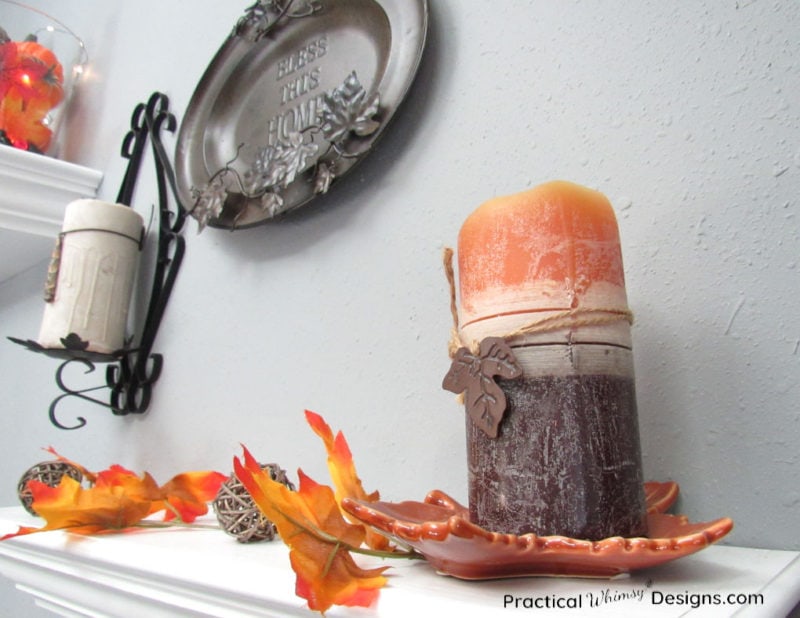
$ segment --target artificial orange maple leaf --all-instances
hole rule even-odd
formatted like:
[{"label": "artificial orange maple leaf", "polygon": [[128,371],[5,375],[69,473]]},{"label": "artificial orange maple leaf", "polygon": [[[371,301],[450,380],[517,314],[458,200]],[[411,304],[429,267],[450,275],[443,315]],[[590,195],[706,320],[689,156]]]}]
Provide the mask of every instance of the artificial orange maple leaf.
[{"label": "artificial orange maple leaf", "polygon": [[122,486],[107,485],[86,489],[77,481],[65,475],[57,487],[51,487],[39,481],[33,480],[27,484],[33,498],[32,509],[47,522],[43,528],[21,527],[17,533],[6,535],[0,540],[31,533],[60,529],[69,529],[74,532],[86,534],[120,530],[132,526],[140,521],[150,513],[151,501],[142,499],[141,494],[158,491],[156,484],[149,475],[142,479],[142,486],[136,495],[128,495]]},{"label": "artificial orange maple leaf", "polygon": [[323,612],[333,605],[370,606],[387,580],[382,574],[387,567],[363,569],[356,564],[349,551],[358,551],[364,540],[365,527],[348,524],[342,516],[332,490],[328,486],[319,485],[299,470],[299,490],[294,492],[271,478],[269,471],[263,470],[247,449],[243,447],[243,462],[234,457],[234,471],[263,514],[274,523],[282,539],[290,548],[290,562],[296,574],[296,594],[307,600],[310,609]]},{"label": "artificial orange maple leaf", "polygon": [[[361,501],[372,502],[379,500],[379,491],[367,494],[357,473],[350,448],[342,432],[338,432],[335,437],[330,427],[319,414],[306,409],[305,414],[308,423],[316,434],[322,439],[328,454],[328,469],[335,488],[336,499],[342,512],[348,520],[354,521],[352,517],[341,508],[341,503],[344,498],[354,498]],[[366,535],[367,546],[381,551],[391,547],[388,538],[368,528]]]},{"label": "artificial orange maple leaf", "polygon": [[177,517],[183,522],[188,523],[194,522],[197,517],[206,514],[208,510],[207,503],[215,498],[222,484],[227,480],[227,476],[215,471],[194,471],[178,474],[160,488],[163,503],[166,508],[164,520],[171,521]]},{"label": "artificial orange maple leaf", "polygon": [[139,501],[156,502],[160,500],[162,495],[158,485],[152,476],[146,472],[141,478],[133,472],[117,464],[113,464],[111,467],[96,474],[93,484],[95,488],[112,490],[116,488],[130,498]]},{"label": "artificial orange maple leaf", "polygon": [[222,483],[228,478],[224,475],[214,471],[196,471],[179,474],[163,485],[158,486],[146,471],[141,479],[132,472],[118,465],[113,465],[108,469],[95,474],[95,487],[109,486],[114,487],[122,487],[124,492],[130,497],[151,503],[150,514],[165,510],[164,521],[172,521],[176,518],[185,523],[190,523],[208,511],[207,502],[215,497]]},{"label": "artificial orange maple leaf", "polygon": [[27,486],[31,493],[33,510],[47,522],[43,528],[21,527],[17,533],[8,535],[1,539],[54,529],[67,529],[86,534],[123,529],[137,524],[153,513],[165,510],[164,521],[170,521],[178,517],[183,523],[190,523],[208,511],[207,503],[214,497],[227,477],[216,471],[196,471],[179,474],[160,487],[147,471],[140,477],[133,472],[117,464],[97,474],[63,457],[51,447],[46,450],[60,459],[77,467],[92,485],[87,489],[82,487],[81,483],[65,475],[55,488],[35,480],[29,481]]},{"label": "artificial orange maple leaf", "polygon": [[9,41],[0,44],[0,100],[5,97],[6,93],[14,86],[16,82],[13,69],[17,64],[18,53],[15,42]]},{"label": "artificial orange maple leaf", "polygon": [[42,449],[46,452],[56,457],[58,460],[71,465],[78,469],[87,481],[93,484],[96,482],[97,475],[80,464],[63,456],[55,450],[54,446],[50,446]]},{"label": "artificial orange maple leaf", "polygon": [[0,119],[0,130],[4,131],[11,143],[27,149],[32,146],[43,152],[48,148],[53,133],[44,121],[54,107],[60,103],[63,97],[63,68],[52,51],[34,41],[8,42],[0,47]]},{"label": "artificial orange maple leaf", "polygon": [[27,100],[35,99],[43,101],[48,105],[48,109],[55,107],[63,98],[63,86],[64,78],[62,66],[53,52],[49,49],[34,41],[16,42],[17,54],[17,61],[12,70],[16,82],[16,86]]},{"label": "artificial orange maple leaf", "polygon": [[43,121],[51,107],[48,103],[35,99],[27,100],[17,93],[8,92],[0,104],[0,130],[4,131],[12,143],[18,144],[27,149],[31,144],[43,153],[48,147],[52,137],[52,130],[46,126]]},{"label": "artificial orange maple leaf", "polygon": [[[177,517],[184,523],[190,523],[208,512],[207,502],[212,501],[228,476],[216,471],[192,471],[179,474],[158,488],[158,495],[150,494],[141,498],[152,500],[151,514],[166,508],[164,521],[171,521]],[[78,463],[63,456],[51,446],[44,450],[63,462],[71,464],[80,470],[86,480],[97,485],[121,485],[126,487],[128,492],[135,492],[141,489],[138,478],[133,472],[115,464],[107,470],[95,473]]]}]

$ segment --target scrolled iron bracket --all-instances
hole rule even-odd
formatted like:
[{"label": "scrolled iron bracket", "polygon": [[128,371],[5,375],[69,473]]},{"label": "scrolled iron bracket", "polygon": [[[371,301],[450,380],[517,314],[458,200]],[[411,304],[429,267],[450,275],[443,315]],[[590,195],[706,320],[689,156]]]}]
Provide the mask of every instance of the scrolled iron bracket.
[{"label": "scrolled iron bracket", "polygon": [[[162,131],[175,133],[178,121],[169,110],[169,98],[160,92],[154,92],[146,103],[136,105],[131,118],[131,126],[122,143],[121,155],[128,163],[117,198],[118,203],[130,206],[149,140],[154,156],[159,205],[158,210],[157,251],[150,296],[139,340],[134,336],[124,348],[109,354],[99,354],[86,351],[87,344],[73,333],[62,340],[63,348],[45,348],[36,342],[9,337],[11,341],[33,351],[63,360],[56,371],[55,380],[62,394],[55,398],[49,407],[49,418],[56,427],[67,430],[77,429],[87,425],[86,418],[79,416],[75,425],[66,425],[59,421],[56,412],[58,406],[64,399],[75,398],[108,408],[116,415],[141,414],[149,408],[153,386],[160,376],[163,365],[163,355],[152,352],[157,333],[185,253],[185,241],[181,233],[187,213],[178,197],[173,169],[161,139]],[[70,388],[64,376],[66,368],[75,363],[83,364],[86,374],[94,372],[96,363],[108,363],[105,384],[87,388]],[[109,392],[107,402],[86,394],[105,389]]]}]

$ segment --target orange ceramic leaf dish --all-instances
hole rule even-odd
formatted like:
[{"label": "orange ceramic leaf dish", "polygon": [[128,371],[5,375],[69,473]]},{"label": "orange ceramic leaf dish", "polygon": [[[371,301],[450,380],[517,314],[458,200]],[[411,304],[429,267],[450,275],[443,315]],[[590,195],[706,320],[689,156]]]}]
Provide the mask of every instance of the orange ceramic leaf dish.
[{"label": "orange ceramic leaf dish", "polygon": [[272,479],[268,471],[263,470],[245,447],[242,461],[234,458],[234,471],[263,514],[275,524],[282,539],[290,548],[290,562],[296,574],[296,593],[307,600],[310,609],[324,612],[333,605],[368,606],[376,599],[380,588],[385,585],[386,579],[382,574],[385,568],[363,569],[356,564],[347,549],[360,547],[364,539],[364,527],[348,524],[342,516],[332,490],[328,487],[319,485],[299,470],[299,488],[296,493]]},{"label": "orange ceramic leaf dish", "polygon": [[[348,497],[367,502],[374,502],[380,499],[378,490],[367,494],[357,473],[350,448],[342,432],[338,432],[335,437],[330,427],[321,416],[306,409],[305,414],[308,423],[317,435],[322,439],[328,454],[328,469],[335,488],[336,500],[340,504],[343,499]],[[373,549],[384,550],[389,548],[390,542],[386,537],[368,528],[366,539],[367,545]],[[342,510],[346,517],[351,518],[349,514]]]},{"label": "orange ceramic leaf dish", "polygon": [[663,513],[674,501],[680,490],[675,482],[657,483],[645,483],[648,512],[648,536],[634,538],[612,537],[594,541],[555,536],[539,536],[533,533],[516,535],[486,530],[469,521],[469,509],[440,491],[432,490],[423,501],[361,503],[350,499],[344,501],[344,507],[362,521],[400,539],[421,553],[438,572],[463,579],[493,579],[505,577],[540,576],[613,577],[636,570],[652,567],[693,554],[720,540],[733,529],[733,521],[726,517],[708,522],[691,523],[685,516],[671,515]]}]

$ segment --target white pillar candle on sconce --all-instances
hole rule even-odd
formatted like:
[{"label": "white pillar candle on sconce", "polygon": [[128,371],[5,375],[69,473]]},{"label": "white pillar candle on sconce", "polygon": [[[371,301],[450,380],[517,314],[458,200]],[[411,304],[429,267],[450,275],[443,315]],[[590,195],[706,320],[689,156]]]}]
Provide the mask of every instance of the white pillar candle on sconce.
[{"label": "white pillar candle on sconce", "polygon": [[128,206],[91,199],[79,199],[67,205],[57,248],[48,275],[47,302],[37,343],[46,348],[65,348],[62,339],[73,333],[89,344],[86,351],[107,354],[123,349],[128,314],[143,233],[143,221],[141,216]]}]

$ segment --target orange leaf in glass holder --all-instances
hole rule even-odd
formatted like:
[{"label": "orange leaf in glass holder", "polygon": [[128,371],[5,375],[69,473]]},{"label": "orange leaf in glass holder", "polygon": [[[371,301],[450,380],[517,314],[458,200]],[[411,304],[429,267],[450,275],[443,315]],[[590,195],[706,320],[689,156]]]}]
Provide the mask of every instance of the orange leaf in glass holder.
[{"label": "orange leaf in glass holder", "polygon": [[11,143],[20,148],[33,149],[43,152],[48,148],[52,137],[52,131],[47,125],[46,119],[51,110],[62,101],[64,94],[64,83],[63,68],[52,51],[34,41],[9,42],[0,45],[0,128]]},{"label": "orange leaf in glass holder", "polygon": [[0,103],[0,130],[4,131],[11,143],[20,148],[28,149],[32,146],[40,152],[45,152],[49,146],[52,138],[52,130],[44,125],[44,119],[52,107],[47,102],[36,99],[25,100],[18,92],[9,91]]},{"label": "orange leaf in glass holder", "polygon": [[17,48],[14,42],[8,41],[0,45],[0,101],[4,98],[6,94],[15,84],[13,70],[17,63]]},{"label": "orange leaf in glass holder", "polygon": [[36,42],[30,41],[16,42],[17,52],[17,61],[13,68],[13,72],[17,88],[26,100],[38,100],[47,104],[49,109],[55,107],[63,99],[63,87],[64,79],[62,66],[52,51]]}]

